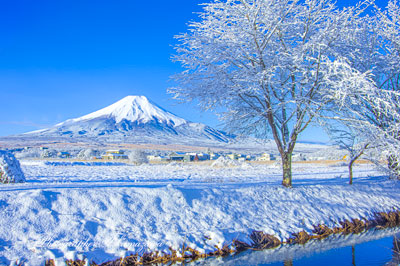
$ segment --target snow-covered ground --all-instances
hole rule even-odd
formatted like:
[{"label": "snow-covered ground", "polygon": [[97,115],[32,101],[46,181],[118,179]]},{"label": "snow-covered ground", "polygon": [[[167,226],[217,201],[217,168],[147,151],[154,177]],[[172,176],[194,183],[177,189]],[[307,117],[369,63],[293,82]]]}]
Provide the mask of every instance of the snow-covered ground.
[{"label": "snow-covered ground", "polygon": [[286,239],[294,232],[311,231],[313,225],[324,223],[331,227],[344,219],[371,217],[376,211],[389,211],[400,206],[399,182],[386,179],[370,165],[356,165],[354,186],[347,185],[347,168],[341,164],[294,164],[293,189],[281,188],[281,169],[277,164],[266,165],[244,164],[231,167],[189,164],[147,165],[138,166],[108,163],[102,164],[67,162],[22,161],[21,165],[28,183],[0,185],[0,264],[13,264],[16,259],[28,261],[28,265],[39,265],[49,258],[58,258],[60,262],[65,258],[87,258],[98,263],[136,252],[140,253],[146,250],[167,250],[169,246],[177,249],[184,243],[200,251],[214,251],[214,245],[221,245],[237,239],[249,242],[248,235],[255,229]]}]

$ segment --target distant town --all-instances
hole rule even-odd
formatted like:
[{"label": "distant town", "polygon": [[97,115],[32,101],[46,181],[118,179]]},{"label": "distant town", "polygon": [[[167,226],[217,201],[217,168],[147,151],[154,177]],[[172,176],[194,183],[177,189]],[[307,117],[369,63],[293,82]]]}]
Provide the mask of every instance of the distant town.
[{"label": "distant town", "polygon": [[[179,162],[195,162],[214,161],[222,157],[233,161],[242,162],[259,162],[280,161],[280,156],[276,152],[270,151],[259,153],[248,154],[229,151],[220,151],[216,152],[209,149],[205,151],[194,151],[190,152],[172,151],[143,150],[139,149],[103,149],[81,148],[72,148],[68,149],[54,148],[42,146],[43,147],[31,147],[17,148],[9,151],[14,153],[17,158],[22,159],[46,159],[44,160],[60,159],[94,161],[98,160],[109,161],[116,161],[138,163],[156,163]],[[346,159],[345,153],[331,147],[328,149],[323,149],[310,153],[301,153],[303,152],[293,153],[292,161],[308,161],[331,160],[341,160]]]},{"label": "distant town", "polygon": [[152,151],[148,152],[141,150],[133,150],[111,149],[105,151],[89,149],[65,151],[57,150],[47,147],[27,147],[11,150],[17,155],[15,156],[20,158],[65,159],[74,159],[97,160],[130,160],[130,154],[134,153],[138,156],[145,156],[148,162],[186,162],[209,161],[216,160],[222,156],[234,160],[241,162],[248,161],[272,161],[276,160],[277,156],[271,153],[262,153],[257,155],[253,155],[225,152],[214,152],[210,151],[204,152],[162,152]]}]

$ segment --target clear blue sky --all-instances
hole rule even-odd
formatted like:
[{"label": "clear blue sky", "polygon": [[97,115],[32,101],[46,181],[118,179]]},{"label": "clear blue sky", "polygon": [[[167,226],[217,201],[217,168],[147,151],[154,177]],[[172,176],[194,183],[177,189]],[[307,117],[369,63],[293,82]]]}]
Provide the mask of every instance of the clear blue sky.
[{"label": "clear blue sky", "polygon": [[[202,0],[158,0],[148,1],[126,0],[67,0],[14,0],[1,2],[0,11],[0,136],[22,133],[47,127],[71,118],[78,117],[102,108],[128,95],[144,95],[168,110],[188,120],[205,123],[218,128],[219,122],[214,114],[202,112],[193,105],[181,105],[170,99],[165,90],[174,84],[168,78],[181,70],[179,64],[170,61],[175,41],[173,36],[186,31],[188,22],[197,18],[196,12],[201,11]],[[317,130],[310,130],[302,139],[318,141],[327,139]],[[338,0],[338,4],[347,5],[357,2]]]}]

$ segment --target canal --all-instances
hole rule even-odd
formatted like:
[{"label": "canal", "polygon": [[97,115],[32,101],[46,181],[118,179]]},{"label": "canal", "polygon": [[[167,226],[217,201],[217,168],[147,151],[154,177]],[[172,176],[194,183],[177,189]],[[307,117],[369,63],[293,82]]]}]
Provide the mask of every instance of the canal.
[{"label": "canal", "polygon": [[187,265],[238,265],[281,266],[297,266],[322,265],[327,266],[331,265],[350,266],[365,266],[383,265],[392,266],[400,264],[400,228],[395,229],[373,230],[361,234],[353,235],[333,235],[326,239],[310,241],[304,245],[283,245],[277,248],[271,250],[257,251],[249,251],[243,252],[237,255],[220,258],[211,258],[201,261],[196,261]]}]

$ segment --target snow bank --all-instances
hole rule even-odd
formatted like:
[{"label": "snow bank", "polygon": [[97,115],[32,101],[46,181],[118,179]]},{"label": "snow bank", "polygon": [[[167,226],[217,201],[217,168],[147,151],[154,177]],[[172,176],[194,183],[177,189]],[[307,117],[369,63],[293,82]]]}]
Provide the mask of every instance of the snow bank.
[{"label": "snow bank", "polygon": [[20,183],[25,182],[25,178],[24,174],[21,169],[19,161],[16,159],[14,155],[8,152],[4,151],[0,151],[0,183]]},{"label": "snow bank", "polygon": [[250,168],[236,167],[217,168],[192,164],[124,166],[110,166],[48,165],[28,162],[22,166],[30,183],[0,186],[0,224],[13,224],[0,230],[0,265],[9,265],[17,259],[24,259],[27,265],[43,265],[45,259],[56,259],[61,262],[65,259],[84,258],[100,263],[136,252],[142,253],[148,250],[157,250],[169,252],[168,247],[179,249],[184,243],[197,250],[206,252],[215,250],[215,245],[221,246],[235,239],[249,242],[248,235],[254,230],[272,234],[282,239],[287,239],[291,233],[305,230],[310,233],[313,225],[322,224],[333,227],[342,220],[361,217],[372,218],[376,211],[390,211],[400,206],[400,181],[386,179],[369,165],[357,165],[355,170],[354,185],[348,186],[346,177],[348,167],[342,166],[330,167],[320,164],[294,165],[293,189],[286,189],[281,186],[281,171],[266,165],[254,165]]},{"label": "snow bank", "polygon": [[213,167],[227,167],[240,166],[241,164],[241,163],[235,160],[233,160],[229,158],[222,156],[221,156],[210,165]]},{"label": "snow bank", "polygon": [[54,161],[48,161],[44,162],[45,165],[54,166],[122,166],[126,165],[125,163],[113,162],[72,162]]}]

